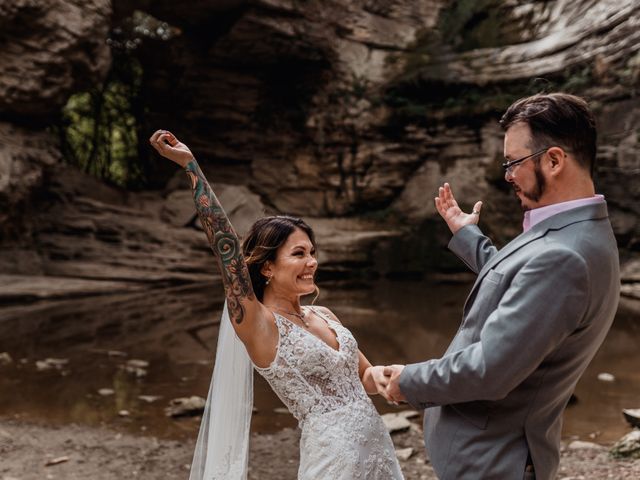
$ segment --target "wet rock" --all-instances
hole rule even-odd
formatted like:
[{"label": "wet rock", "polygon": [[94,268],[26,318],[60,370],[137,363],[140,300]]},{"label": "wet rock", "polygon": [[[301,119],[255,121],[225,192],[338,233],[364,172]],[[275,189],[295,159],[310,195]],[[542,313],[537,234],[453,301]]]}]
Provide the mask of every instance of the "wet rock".
[{"label": "wet rock", "polygon": [[98,394],[102,396],[109,396],[114,395],[115,391],[113,389],[109,388],[102,388],[98,390]]},{"label": "wet rock", "polygon": [[602,446],[592,442],[583,441],[577,440],[573,440],[568,446],[569,449],[573,450],[590,449],[597,450],[601,450],[606,448]]},{"label": "wet rock", "polygon": [[38,371],[45,371],[53,369],[61,370],[68,364],[69,360],[67,359],[52,358],[48,358],[44,360],[40,360],[36,361],[36,367]]},{"label": "wet rock", "polygon": [[409,419],[416,418],[420,416],[420,412],[419,412],[415,410],[407,410],[399,412],[398,411],[398,415],[407,419]]},{"label": "wet rock", "polygon": [[70,458],[67,456],[61,456],[63,457],[59,457],[48,460],[45,464],[45,466],[52,466],[67,462]]},{"label": "wet rock", "polygon": [[640,458],[640,429],[635,429],[623,437],[610,448],[610,454],[616,458],[631,458],[636,459]]},{"label": "wet rock", "polygon": [[148,361],[137,359],[131,359],[122,367],[126,372],[133,375],[137,378],[141,378],[147,375],[147,369],[149,365]]},{"label": "wet rock", "polygon": [[109,350],[106,354],[110,357],[126,357],[127,355],[127,353],[121,351],[113,350]]},{"label": "wet rock", "polygon": [[12,364],[13,360],[10,354],[6,352],[2,352],[1,354],[0,352],[0,366]]},{"label": "wet rock", "polygon": [[127,361],[126,365],[129,366],[136,368],[148,368],[149,364],[149,362],[144,360],[136,359],[132,359],[128,361]]},{"label": "wet rock", "polygon": [[140,286],[130,282],[121,282],[101,281],[51,276],[25,275],[0,275],[0,301],[14,302],[40,300],[56,300],[74,297],[83,297],[102,293],[107,291],[111,294],[141,290]]},{"label": "wet rock", "polygon": [[191,416],[199,415],[203,413],[206,402],[204,398],[197,396],[193,396],[189,397],[183,397],[170,400],[169,406],[165,410],[165,414],[172,417]]},{"label": "wet rock", "polygon": [[636,299],[640,299],[640,282],[636,282],[632,283],[626,283],[621,285],[621,295],[631,298]]},{"label": "wet rock", "polygon": [[622,410],[624,418],[631,424],[631,426],[640,428],[640,409],[624,409]]},{"label": "wet rock", "polygon": [[609,382],[607,383],[614,382],[615,380],[615,376],[609,373],[599,373],[597,377],[598,380],[604,382]]},{"label": "wet rock", "polygon": [[406,448],[398,449],[395,450],[396,455],[399,460],[404,461],[408,460],[413,455],[414,451],[414,449],[410,447]]},{"label": "wet rock", "polygon": [[162,398],[162,396],[146,395],[139,395],[137,398],[142,401],[143,401],[147,403],[152,403]]},{"label": "wet rock", "polygon": [[640,282],[640,259],[634,259],[627,262],[621,267],[620,275],[622,283],[629,283]]},{"label": "wet rock", "polygon": [[400,414],[396,413],[388,413],[383,415],[382,414],[382,419],[389,433],[397,432],[409,429],[411,425],[411,423],[407,418]]}]

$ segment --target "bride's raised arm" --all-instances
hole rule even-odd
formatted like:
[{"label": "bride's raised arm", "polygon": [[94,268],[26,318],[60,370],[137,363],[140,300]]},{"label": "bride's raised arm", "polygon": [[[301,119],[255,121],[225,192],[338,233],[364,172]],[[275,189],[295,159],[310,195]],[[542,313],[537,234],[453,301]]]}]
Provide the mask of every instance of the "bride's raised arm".
[{"label": "bride's raised arm", "polygon": [[249,272],[242,253],[239,239],[215,194],[211,188],[189,148],[172,134],[165,130],[157,130],[150,138],[151,145],[163,156],[173,161],[185,169],[190,180],[197,212],[220,269],[224,285],[230,319],[237,333],[244,342],[253,340],[255,332],[253,328],[261,315],[263,308],[254,293]]}]

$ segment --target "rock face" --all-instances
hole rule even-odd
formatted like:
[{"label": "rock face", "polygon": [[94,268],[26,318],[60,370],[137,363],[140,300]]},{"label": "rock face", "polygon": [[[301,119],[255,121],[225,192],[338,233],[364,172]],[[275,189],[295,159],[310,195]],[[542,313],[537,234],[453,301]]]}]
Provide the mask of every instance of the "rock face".
[{"label": "rock face", "polygon": [[610,450],[611,455],[617,458],[631,458],[636,459],[640,458],[640,430],[634,429],[618,441]]},{"label": "rock face", "polygon": [[46,169],[60,160],[57,137],[45,130],[55,119],[71,94],[80,89],[85,89],[104,79],[110,64],[110,51],[106,42],[111,12],[110,0],[69,1],[57,0],[17,0],[0,4],[0,92],[0,233],[13,238],[24,232],[24,225],[30,212],[27,207],[49,188],[45,181]]},{"label": "rock face", "polygon": [[0,111],[11,118],[32,120],[38,117],[55,117],[72,92],[87,88],[103,78],[109,68],[110,51],[106,42],[111,12],[111,2],[107,0],[14,0],[0,4],[0,64],[4,66],[0,79]]},{"label": "rock face", "polygon": [[277,0],[196,0],[177,8],[175,2],[142,0],[41,1],[19,0],[0,7],[0,63],[0,227],[3,248],[0,258],[3,274],[80,279],[54,291],[35,281],[32,293],[25,292],[23,278],[6,295],[64,296],[74,291],[127,284],[198,281],[211,277],[211,259],[200,234],[195,229],[187,192],[178,190],[173,166],[141,148],[144,163],[154,165],[149,179],[157,190],[135,194],[113,189],[61,166],[57,138],[46,130],[71,93],[103,81],[110,59],[106,38],[138,10],[170,23],[177,33],[168,39],[146,38],[134,52],[143,72],[138,138],[144,140],[154,128],[170,128],[192,148],[213,184],[227,185],[224,202],[245,229],[257,214],[276,211],[307,216],[317,228],[323,260],[332,272],[423,272],[427,267],[452,268],[451,259],[439,253],[448,236],[431,203],[438,185],[448,180],[465,207],[483,198],[482,226],[500,244],[520,232],[520,212],[501,176],[502,134],[496,121],[510,101],[538,90],[568,90],[588,97],[596,111],[600,128],[598,190],[606,195],[619,245],[632,253],[640,247],[640,104],[636,93],[640,70],[640,3],[632,0],[537,2],[414,0],[305,1]]},{"label": "rock face", "polygon": [[[434,218],[432,199],[436,186],[446,178],[468,204],[483,197],[485,227],[503,241],[518,232],[520,212],[501,181],[502,134],[495,121],[512,99],[543,89],[566,89],[585,95],[595,104],[601,129],[599,188],[610,201],[614,226],[623,247],[638,244],[638,118],[640,107],[634,93],[640,71],[640,6],[635,2],[571,0],[560,4],[485,0],[472,7],[462,2],[427,1],[361,2],[303,2],[264,0],[253,2],[196,2],[193,12],[172,16],[166,3],[139,4],[164,20],[176,22],[184,34],[141,54],[147,72],[145,87],[152,111],[146,120],[147,131],[161,124],[177,130],[209,165],[225,165],[222,175],[242,179],[278,210],[313,216],[357,215],[370,211],[392,211],[414,226]],[[211,28],[204,56],[202,29]],[[531,84],[531,79],[543,75],[548,83]],[[171,101],[161,101],[171,90]]]}]

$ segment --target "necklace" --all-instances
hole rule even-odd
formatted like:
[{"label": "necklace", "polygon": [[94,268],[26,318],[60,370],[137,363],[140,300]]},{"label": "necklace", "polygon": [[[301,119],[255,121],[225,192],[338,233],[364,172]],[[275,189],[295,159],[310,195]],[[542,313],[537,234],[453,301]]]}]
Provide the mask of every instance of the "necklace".
[{"label": "necklace", "polygon": [[302,311],[302,313],[292,312],[273,305],[264,305],[266,306],[282,312],[296,317],[300,319],[305,326],[305,327],[309,328],[310,326],[308,322],[305,318],[306,314],[306,312]]}]

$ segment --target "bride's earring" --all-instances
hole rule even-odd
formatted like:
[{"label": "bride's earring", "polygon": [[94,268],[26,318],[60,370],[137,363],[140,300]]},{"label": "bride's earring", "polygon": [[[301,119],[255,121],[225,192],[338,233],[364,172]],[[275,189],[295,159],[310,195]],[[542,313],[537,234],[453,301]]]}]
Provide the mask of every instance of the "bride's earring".
[{"label": "bride's earring", "polygon": [[270,276],[268,276],[266,281],[265,283],[265,287],[267,284],[268,286],[270,282],[272,277]]}]

